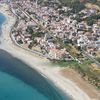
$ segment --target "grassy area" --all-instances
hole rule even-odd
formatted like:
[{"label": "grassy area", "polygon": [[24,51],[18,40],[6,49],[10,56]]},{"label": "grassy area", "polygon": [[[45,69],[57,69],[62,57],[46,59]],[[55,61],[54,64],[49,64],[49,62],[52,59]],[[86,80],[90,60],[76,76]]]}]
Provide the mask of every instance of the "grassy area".
[{"label": "grassy area", "polygon": [[96,58],[99,63],[100,61],[100,57],[98,57]]},{"label": "grassy area", "polygon": [[73,67],[78,65],[79,64],[75,61],[51,61],[51,64],[55,65],[59,65],[61,67],[72,67],[73,65]]},{"label": "grassy area", "polygon": [[93,62],[88,59],[86,60],[84,60],[82,64],[77,64],[79,63],[73,60],[74,61],[52,61],[50,62],[54,65],[57,65],[61,67],[68,67],[74,69],[79,73],[81,74],[82,78],[84,78],[86,80],[90,83],[94,85],[97,89],[100,89],[100,70],[96,71],[98,70],[93,70],[91,66],[91,65]]}]

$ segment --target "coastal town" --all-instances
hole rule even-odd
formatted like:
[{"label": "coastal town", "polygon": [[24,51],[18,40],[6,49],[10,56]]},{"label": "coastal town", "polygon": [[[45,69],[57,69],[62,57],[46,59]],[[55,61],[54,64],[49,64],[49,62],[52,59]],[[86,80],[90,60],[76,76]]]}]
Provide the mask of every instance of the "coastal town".
[{"label": "coastal town", "polygon": [[[67,6],[58,7],[60,6],[59,2],[52,0],[50,0],[50,1],[38,4],[37,0],[36,1],[26,0],[17,0],[17,1],[10,4],[11,11],[16,15],[19,21],[18,21],[16,26],[13,30],[12,32],[12,36],[13,36],[15,41],[21,46],[28,49],[37,51],[40,55],[41,52],[45,57],[52,59],[59,60],[74,60],[74,59],[78,60],[79,63],[81,63],[81,58],[86,54],[91,58],[98,60],[96,62],[99,66],[100,52],[100,9],[93,8],[89,9],[85,9],[81,10],[78,14],[68,15],[66,14],[69,12],[71,13],[72,8],[66,7]],[[95,22],[95,23],[85,21],[90,17],[93,16],[97,18]],[[71,50],[68,50],[68,47],[77,48],[77,52],[73,53],[70,53]],[[82,55],[83,50],[86,53],[83,54]],[[79,16],[78,20],[77,20],[77,16]],[[78,21],[79,19],[82,21]]]},{"label": "coastal town", "polygon": [[[41,73],[42,73],[43,77],[47,78],[48,76],[52,81],[53,79],[54,84],[58,84],[65,92],[71,95],[72,92],[72,97],[76,99],[74,100],[84,100],[84,98],[88,98],[88,99],[85,100],[92,100],[87,97],[99,100],[100,96],[99,94],[100,92],[100,37],[100,7],[99,0],[67,0],[69,1],[63,0],[0,0],[0,5],[1,9],[5,9],[0,11],[3,12],[5,16],[11,16],[7,18],[7,21],[10,19],[11,24],[7,22],[5,23],[4,22],[3,30],[6,30],[6,34],[8,34],[9,35],[2,36],[0,39],[0,49],[4,49],[4,51],[6,47],[7,52],[9,52],[16,57],[16,56],[24,62]],[[84,93],[80,92],[79,97],[78,99],[77,99],[79,91],[79,90],[74,87],[74,84],[70,89],[70,85],[67,92],[67,88],[69,83],[71,83],[66,80],[67,78],[70,80],[74,81],[83,91],[86,91],[87,96],[84,96]],[[4,26],[8,23],[8,26]],[[77,89],[77,92],[73,91]],[[56,78],[53,76],[57,76]],[[10,27],[9,29],[7,28]],[[88,90],[90,89],[91,91]]]},{"label": "coastal town", "polygon": [[[90,80],[90,83],[96,85],[94,86],[100,87],[100,82],[99,75],[94,70],[100,70],[100,8],[96,7],[85,8],[79,11],[78,10],[74,11],[71,7],[66,7],[68,6],[61,5],[60,1],[52,0],[48,1],[40,2],[37,0],[32,0],[34,1],[28,0],[17,0],[15,1],[9,2],[9,8],[11,12],[15,15],[17,20],[13,28],[12,27],[12,32],[11,37],[15,44],[20,47],[33,53],[51,60],[51,61],[55,61],[60,62],[60,61],[65,62],[69,62],[73,64],[77,64],[78,68],[74,67],[77,65],[72,65],[75,69],[79,70],[79,74],[80,72],[85,80]],[[86,70],[84,66],[88,66],[86,67],[89,68],[87,72],[84,70]],[[97,75],[95,79],[94,73],[96,73]],[[89,71],[92,76],[89,76]],[[91,69],[92,70],[94,71],[92,73]]]}]

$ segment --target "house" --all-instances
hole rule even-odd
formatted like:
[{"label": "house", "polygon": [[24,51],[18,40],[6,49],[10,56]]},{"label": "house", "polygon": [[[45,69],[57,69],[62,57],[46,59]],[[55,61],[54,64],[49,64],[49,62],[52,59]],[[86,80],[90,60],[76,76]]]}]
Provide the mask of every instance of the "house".
[{"label": "house", "polygon": [[50,59],[60,60],[64,60],[67,59],[68,61],[68,57],[70,59],[71,58],[68,52],[67,53],[65,49],[58,50],[60,49],[52,48],[54,49],[50,49],[49,55]]},{"label": "house", "polygon": [[15,38],[16,41],[20,41],[21,40],[21,36],[19,35],[18,34]]}]

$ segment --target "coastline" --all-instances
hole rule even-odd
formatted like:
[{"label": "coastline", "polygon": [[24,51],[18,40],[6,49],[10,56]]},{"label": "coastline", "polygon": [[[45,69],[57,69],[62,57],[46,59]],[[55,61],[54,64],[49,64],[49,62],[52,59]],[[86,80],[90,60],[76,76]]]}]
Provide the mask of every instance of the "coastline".
[{"label": "coastline", "polygon": [[60,74],[67,78],[72,80],[75,84],[77,84],[79,88],[80,88],[84,91],[85,91],[86,94],[91,98],[96,98],[92,100],[100,100],[100,94],[99,96],[100,92],[100,91],[95,89],[95,87],[87,82],[87,81],[84,80],[78,72],[73,69],[68,68],[64,68],[58,72],[60,73]]},{"label": "coastline", "polygon": [[3,13],[6,18],[6,20],[2,26],[2,34],[0,38],[1,41],[0,48],[6,51],[15,57],[21,60],[32,68],[36,70],[40,73],[41,73],[42,76],[52,81],[55,85],[57,87],[73,98],[75,100],[98,100],[96,99],[92,99],[78,87],[75,83],[70,80],[66,78],[65,78],[58,73],[59,69],[59,66],[57,66],[53,68],[51,64],[50,66],[50,61],[44,58],[37,56],[30,52],[24,50],[15,46],[13,42],[11,41],[10,34],[9,35],[12,26],[13,26],[16,20],[15,19],[13,15],[11,16],[8,11],[5,11],[8,9],[7,5],[4,5],[4,3],[2,8],[0,8],[0,12]]}]

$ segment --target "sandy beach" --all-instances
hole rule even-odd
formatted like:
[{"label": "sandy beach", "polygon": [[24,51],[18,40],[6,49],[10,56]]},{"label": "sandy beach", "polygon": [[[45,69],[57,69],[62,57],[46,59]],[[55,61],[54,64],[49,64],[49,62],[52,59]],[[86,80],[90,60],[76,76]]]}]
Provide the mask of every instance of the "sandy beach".
[{"label": "sandy beach", "polygon": [[2,49],[8,52],[13,56],[21,60],[31,67],[38,71],[39,72],[46,78],[47,78],[52,81],[55,85],[57,87],[61,89],[65,93],[69,95],[75,100],[98,100],[100,99],[92,98],[91,98],[82,90],[72,81],[69,79],[64,77],[59,73],[57,72],[60,70],[59,66],[52,66],[52,64],[50,64],[50,61],[44,58],[42,58],[29,52],[22,49],[13,44],[12,40],[11,42],[10,33],[11,27],[14,25],[15,21],[16,20],[14,16],[10,14],[10,12],[8,10],[8,6],[4,4],[3,3],[1,8],[0,6],[0,12],[3,13],[6,18],[6,20],[2,26],[2,34],[0,38],[1,43],[0,45],[0,49]]}]

